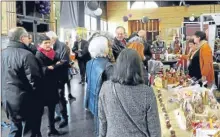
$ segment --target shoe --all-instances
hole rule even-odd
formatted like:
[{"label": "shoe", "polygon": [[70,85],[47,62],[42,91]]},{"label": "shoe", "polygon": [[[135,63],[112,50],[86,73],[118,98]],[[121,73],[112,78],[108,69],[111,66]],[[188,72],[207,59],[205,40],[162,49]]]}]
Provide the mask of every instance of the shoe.
[{"label": "shoe", "polygon": [[59,128],[63,128],[67,126],[68,124],[68,120],[66,119],[67,120],[62,120],[59,125]]},{"label": "shoe", "polygon": [[73,94],[69,94],[68,97],[69,100],[73,100],[72,99],[76,100],[76,98],[71,95]]},{"label": "shoe", "polygon": [[61,117],[60,116],[56,116],[54,120],[56,122],[61,121]]},{"label": "shoe", "polygon": [[48,136],[60,135],[60,134],[54,127],[53,129],[49,129],[47,132]]}]

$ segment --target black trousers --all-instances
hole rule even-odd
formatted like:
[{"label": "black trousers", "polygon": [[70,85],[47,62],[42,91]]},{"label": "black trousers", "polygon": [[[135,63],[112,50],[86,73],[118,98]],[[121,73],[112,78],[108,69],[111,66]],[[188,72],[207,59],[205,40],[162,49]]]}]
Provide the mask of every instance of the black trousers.
[{"label": "black trousers", "polygon": [[85,82],[85,78],[86,66],[87,61],[78,60],[79,70],[80,68],[81,81]]},{"label": "black trousers", "polygon": [[67,115],[67,109],[65,95],[65,87],[63,83],[62,87],[59,88],[59,104],[60,114],[61,114],[63,119],[66,120],[67,120],[68,116]]}]

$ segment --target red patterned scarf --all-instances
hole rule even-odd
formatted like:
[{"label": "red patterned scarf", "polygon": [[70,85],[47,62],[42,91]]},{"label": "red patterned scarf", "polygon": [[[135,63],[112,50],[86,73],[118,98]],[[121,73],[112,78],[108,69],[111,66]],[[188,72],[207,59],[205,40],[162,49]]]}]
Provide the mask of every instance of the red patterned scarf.
[{"label": "red patterned scarf", "polygon": [[55,52],[52,48],[48,51],[40,47],[38,47],[38,50],[46,56],[52,60],[54,60],[55,54]]}]

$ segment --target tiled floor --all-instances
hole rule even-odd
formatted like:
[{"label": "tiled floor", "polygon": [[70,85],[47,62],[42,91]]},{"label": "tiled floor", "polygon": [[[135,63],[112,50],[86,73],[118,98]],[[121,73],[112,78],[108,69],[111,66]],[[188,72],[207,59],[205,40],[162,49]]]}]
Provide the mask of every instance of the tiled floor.
[{"label": "tiled floor", "polygon": [[[88,111],[87,113],[83,107],[84,95],[84,86],[83,86],[77,83],[79,83],[79,75],[76,76],[75,75],[71,81],[71,91],[73,96],[76,97],[76,101],[72,101],[68,102],[67,106],[68,110],[69,120],[69,125],[66,127],[58,130],[65,134],[60,136],[61,137],[94,137],[93,133],[94,133],[93,119],[91,114]],[[47,121],[47,117],[44,113],[42,120],[42,123],[41,130],[43,137],[47,137],[47,125],[48,127]],[[3,130],[2,128],[2,133],[1,137],[7,137],[9,130],[9,128],[4,128]],[[2,111],[2,121],[5,121],[6,119]],[[66,98],[67,96],[67,90],[66,92]],[[58,127],[58,122],[57,125],[56,127]]]}]

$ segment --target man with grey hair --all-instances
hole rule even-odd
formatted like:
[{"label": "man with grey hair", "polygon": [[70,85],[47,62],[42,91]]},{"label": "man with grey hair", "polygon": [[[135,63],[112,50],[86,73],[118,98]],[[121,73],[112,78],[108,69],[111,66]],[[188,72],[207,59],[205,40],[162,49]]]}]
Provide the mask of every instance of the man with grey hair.
[{"label": "man with grey hair", "polygon": [[[63,72],[62,76],[64,76],[60,79],[59,88],[59,106],[61,117],[61,121],[59,125],[59,128],[62,128],[68,125],[68,119],[66,103],[65,94],[65,83],[67,83],[69,79],[68,68]],[[53,45],[53,49],[58,53],[60,58],[59,59],[63,61],[67,61],[69,64],[70,60],[68,53],[68,50],[65,44],[65,43],[59,41],[58,37],[55,32],[51,31],[50,31],[45,34],[51,39],[51,44]],[[58,112],[57,109],[56,112]]]},{"label": "man with grey hair", "polygon": [[11,122],[11,127],[9,135],[11,137],[36,137],[39,131],[37,131],[36,127],[37,119],[39,119],[39,115],[40,107],[39,108],[40,100],[40,93],[39,93],[41,85],[41,78],[42,74],[39,66],[35,57],[31,52],[26,49],[29,43],[28,34],[24,28],[20,27],[17,27],[10,30],[8,35],[10,40],[8,44],[7,48],[2,51],[2,100],[3,107],[7,115]]}]

